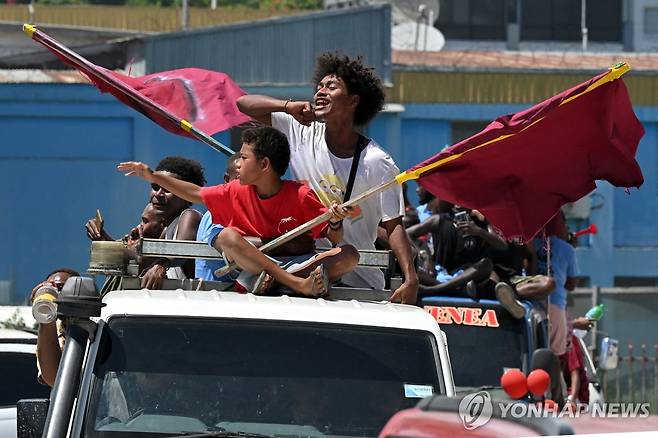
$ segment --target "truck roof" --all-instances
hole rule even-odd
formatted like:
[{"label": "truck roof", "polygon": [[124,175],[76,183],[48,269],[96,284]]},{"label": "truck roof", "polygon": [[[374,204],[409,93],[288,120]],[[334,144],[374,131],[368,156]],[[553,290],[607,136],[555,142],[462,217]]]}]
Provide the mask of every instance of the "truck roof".
[{"label": "truck roof", "polygon": [[107,320],[114,315],[175,316],[187,316],[221,318],[234,318],[316,322],[424,330],[438,334],[439,328],[434,319],[425,311],[417,307],[383,302],[366,302],[354,300],[333,300],[320,298],[316,299],[281,296],[276,297],[218,291],[185,291],[180,289],[163,291],[133,290],[112,291],[104,296],[103,301],[106,305],[102,310],[101,319]]}]

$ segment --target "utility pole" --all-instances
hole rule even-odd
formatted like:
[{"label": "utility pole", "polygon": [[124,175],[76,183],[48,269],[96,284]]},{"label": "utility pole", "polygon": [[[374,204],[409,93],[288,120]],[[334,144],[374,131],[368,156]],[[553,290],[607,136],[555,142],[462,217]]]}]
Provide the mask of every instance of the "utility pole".
[{"label": "utility pole", "polygon": [[[427,6],[424,4],[420,4],[418,10],[418,16],[416,22],[416,31],[414,49],[416,51],[418,51],[419,37],[421,26],[421,21],[427,21]],[[426,34],[428,29],[425,29]],[[426,46],[426,41],[425,44]]]},{"label": "utility pole", "polygon": [[582,50],[583,52],[587,51],[588,39],[588,30],[586,24],[586,11],[587,7],[586,4],[586,0],[581,0],[581,23],[582,45]]},{"label": "utility pole", "polygon": [[35,24],[35,15],[34,0],[30,0],[30,2],[28,5],[28,11],[29,15],[28,22],[31,24]]},{"label": "utility pole", "polygon": [[216,10],[217,8],[217,0],[211,0],[211,10]]},{"label": "utility pole", "polygon": [[189,0],[182,0],[182,6],[181,25],[181,29],[183,30],[187,30],[188,28],[188,24],[189,4]]}]

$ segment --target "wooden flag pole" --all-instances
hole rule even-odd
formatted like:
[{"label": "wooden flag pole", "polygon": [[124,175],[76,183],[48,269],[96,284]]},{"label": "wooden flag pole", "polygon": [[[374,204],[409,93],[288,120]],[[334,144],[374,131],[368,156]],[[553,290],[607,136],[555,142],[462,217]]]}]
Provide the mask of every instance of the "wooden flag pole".
[{"label": "wooden flag pole", "polygon": [[[179,127],[192,135],[198,140],[206,144],[216,151],[224,154],[229,157],[236,153],[235,151],[203,132],[194,127],[191,123],[184,119],[179,118],[170,113],[155,102],[151,102],[129,87],[97,70],[96,76],[106,84],[115,87],[119,90],[128,98],[145,106],[174,125]],[[24,24],[23,31],[34,40],[40,43],[52,51],[63,56],[70,62],[80,67],[94,69],[93,64],[83,57],[74,52],[39,30],[34,25]]]},{"label": "wooden flag pole", "polygon": [[[303,224],[265,244],[258,248],[261,252],[265,253],[309,231],[313,228],[328,220],[332,215],[331,211],[327,211],[321,215]],[[346,208],[354,206],[360,202],[374,195],[382,192],[398,182],[397,177],[390,180],[368,190],[340,205],[340,207]],[[228,263],[227,265],[215,271],[215,275],[219,277],[223,276],[236,268],[235,263]]]}]

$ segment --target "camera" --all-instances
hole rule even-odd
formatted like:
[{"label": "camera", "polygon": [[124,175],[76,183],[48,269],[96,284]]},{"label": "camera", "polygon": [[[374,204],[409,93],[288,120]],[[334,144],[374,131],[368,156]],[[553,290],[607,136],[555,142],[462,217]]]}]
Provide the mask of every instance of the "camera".
[{"label": "camera", "polygon": [[458,225],[462,224],[469,223],[471,219],[467,211],[460,211],[455,213],[454,218],[455,223]]}]

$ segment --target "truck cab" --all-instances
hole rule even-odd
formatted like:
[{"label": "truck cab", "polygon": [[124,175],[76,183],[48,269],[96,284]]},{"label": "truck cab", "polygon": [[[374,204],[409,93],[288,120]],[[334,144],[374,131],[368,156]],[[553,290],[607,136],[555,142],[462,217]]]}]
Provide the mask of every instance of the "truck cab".
[{"label": "truck cab", "polygon": [[515,319],[509,313],[497,300],[484,299],[475,301],[467,297],[426,296],[421,299],[421,304],[434,318],[448,338],[454,379],[458,394],[474,393],[481,388],[493,390],[498,398],[506,396],[503,391],[496,391],[500,384],[500,378],[506,369],[515,368],[527,374],[533,369],[532,360],[534,351],[549,348],[548,329],[548,321],[545,311],[536,303],[529,301],[522,301],[526,315],[521,319]]},{"label": "truck cab", "polygon": [[162,290],[140,290],[138,278],[125,274],[111,276],[104,286],[102,297],[95,292],[93,281],[73,276],[58,299],[58,315],[68,321],[68,338],[50,400],[19,402],[18,436],[38,435],[43,427],[43,437],[159,437],[198,434],[208,436],[272,436],[307,437],[376,436],[391,416],[399,410],[412,407],[421,399],[432,394],[456,395],[444,334],[431,316],[419,307],[372,301],[372,291],[365,298],[356,291],[341,290],[338,299],[262,296],[232,292],[226,283],[185,280],[165,280]]}]

